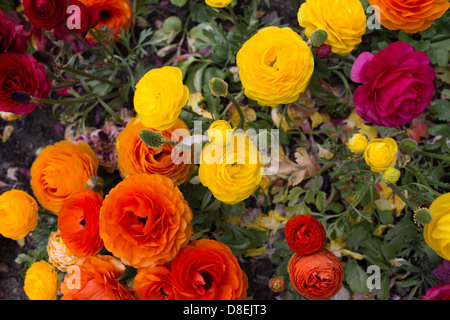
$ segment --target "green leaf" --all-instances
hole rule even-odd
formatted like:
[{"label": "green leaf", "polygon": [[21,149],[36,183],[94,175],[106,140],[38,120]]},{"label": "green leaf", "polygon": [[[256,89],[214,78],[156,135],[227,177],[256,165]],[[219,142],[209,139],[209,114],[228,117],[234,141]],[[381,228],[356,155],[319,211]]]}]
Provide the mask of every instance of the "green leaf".
[{"label": "green leaf", "polygon": [[356,260],[352,260],[352,261],[346,264],[344,268],[344,275],[345,273],[344,279],[349,285],[351,290],[357,293],[361,294],[369,291],[367,284],[368,274],[357,264]]},{"label": "green leaf", "polygon": [[450,101],[442,100],[436,100],[434,105],[430,106],[429,109],[430,111],[437,120],[444,121],[450,121]]},{"label": "green leaf", "polygon": [[178,7],[183,7],[187,2],[187,0],[170,0],[170,3]]}]

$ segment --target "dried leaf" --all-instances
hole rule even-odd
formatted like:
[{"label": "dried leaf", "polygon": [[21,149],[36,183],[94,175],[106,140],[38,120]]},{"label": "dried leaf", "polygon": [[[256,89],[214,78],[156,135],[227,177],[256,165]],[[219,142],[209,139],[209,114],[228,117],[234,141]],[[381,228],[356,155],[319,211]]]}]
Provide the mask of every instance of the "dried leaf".
[{"label": "dried leaf", "polygon": [[1,138],[2,138],[2,142],[5,143],[10,137],[14,129],[14,126],[12,125],[6,125],[4,129]]}]

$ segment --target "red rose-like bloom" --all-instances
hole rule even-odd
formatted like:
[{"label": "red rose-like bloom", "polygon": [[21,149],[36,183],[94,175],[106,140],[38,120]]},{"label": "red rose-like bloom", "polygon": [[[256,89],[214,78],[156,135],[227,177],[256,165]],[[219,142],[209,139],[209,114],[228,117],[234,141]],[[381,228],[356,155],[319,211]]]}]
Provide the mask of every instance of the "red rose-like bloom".
[{"label": "red rose-like bloom", "polygon": [[426,295],[421,297],[421,300],[450,300],[450,282],[446,284],[440,285],[432,287],[427,291]]},{"label": "red rose-like bloom", "polygon": [[126,268],[119,260],[111,256],[94,255],[82,258],[73,266],[68,271],[65,276],[64,281],[61,283],[60,290],[63,295],[60,300],[134,300],[132,294],[117,280],[124,272]]},{"label": "red rose-like bloom", "polygon": [[306,255],[293,254],[288,263],[287,269],[291,283],[295,290],[303,296],[312,300],[326,300],[336,295],[342,286],[344,275],[344,271],[341,262],[332,252],[323,247],[321,250],[312,254]]},{"label": "red rose-like bloom", "polygon": [[25,104],[17,103],[11,99],[11,93],[18,91],[22,91],[26,92],[33,97],[40,98],[47,98],[52,86],[51,82],[48,77],[44,65],[39,64],[33,56],[27,53],[8,53],[4,54],[0,54],[0,111],[11,112],[15,114],[20,115],[32,112],[37,105],[32,102]]},{"label": "red rose-like bloom", "polygon": [[26,52],[27,48],[27,42],[22,36],[23,27],[20,25],[16,25],[11,21],[2,15],[4,14],[0,10],[0,53],[14,52],[18,53],[22,53]]},{"label": "red rose-like bloom", "polygon": [[[71,0],[68,7],[69,14],[67,23],[65,27],[70,31],[79,34],[85,33],[87,30],[92,28],[96,26],[99,20],[99,12],[97,8],[92,6],[88,7],[80,1],[76,0]],[[77,22],[81,23],[77,26]]]},{"label": "red rose-like bloom", "polygon": [[133,281],[133,285],[134,295],[137,300],[174,300],[172,285],[171,273],[170,266],[155,266],[157,267],[139,268],[137,271],[137,273]]},{"label": "red rose-like bloom", "polygon": [[62,240],[70,251],[80,257],[97,254],[103,246],[103,242],[99,235],[99,219],[100,209],[103,201],[100,195],[89,189],[75,193],[65,200],[59,212],[58,219],[58,228],[60,231]]},{"label": "red rose-like bloom", "polygon": [[315,218],[310,215],[302,214],[304,215],[297,215],[290,218],[287,222],[285,228],[285,236],[287,243],[291,250],[299,254],[304,255],[310,254],[320,250],[326,242],[326,231],[322,224]]},{"label": "red rose-like bloom", "polygon": [[67,0],[23,0],[24,12],[29,21],[35,28],[47,30],[51,30],[64,24],[66,19],[67,4]]},{"label": "red rose-like bloom", "polygon": [[170,262],[177,254],[180,249],[188,243],[192,233],[192,211],[180,190],[173,183],[169,178],[159,175],[138,174],[126,178],[117,184],[115,188],[111,190],[104,200],[100,215],[100,235],[104,242],[105,248],[119,258],[126,264],[136,268],[147,267],[152,267]]},{"label": "red rose-like bloom", "polygon": [[365,83],[356,89],[353,96],[357,114],[364,120],[379,126],[395,127],[409,123],[423,112],[431,102],[435,91],[434,80],[436,75],[434,70],[430,65],[428,55],[421,51],[415,51],[411,45],[403,42],[395,42],[378,52],[375,56],[369,52],[361,53],[354,63],[351,72],[351,80],[358,83]]},{"label": "red rose-like bloom", "polygon": [[219,241],[207,239],[201,239],[192,242],[181,250],[172,263],[172,278],[173,292],[176,300],[243,300],[247,297],[248,280],[247,275],[240,267],[236,258],[232,253],[229,247]]}]

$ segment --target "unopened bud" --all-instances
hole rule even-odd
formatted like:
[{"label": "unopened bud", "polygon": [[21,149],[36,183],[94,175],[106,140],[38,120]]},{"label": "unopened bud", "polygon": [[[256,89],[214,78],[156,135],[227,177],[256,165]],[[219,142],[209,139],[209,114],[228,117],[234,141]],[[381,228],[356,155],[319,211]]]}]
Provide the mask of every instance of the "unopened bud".
[{"label": "unopened bud", "polygon": [[155,131],[148,129],[143,129],[139,131],[139,136],[142,142],[146,145],[156,150],[160,148],[165,144],[166,144],[166,139],[162,134],[160,131]]},{"label": "unopened bud", "polygon": [[39,50],[40,51],[36,51],[32,54],[33,56],[39,63],[47,65],[51,67],[55,66],[54,65],[54,57],[49,53],[45,51]]},{"label": "unopened bud", "polygon": [[27,92],[21,91],[13,91],[10,96],[11,98],[14,102],[26,105],[30,103],[32,98]]},{"label": "unopened bud", "polygon": [[383,178],[386,182],[394,184],[399,180],[400,176],[400,171],[397,169],[392,167],[387,169],[386,169],[383,174]]},{"label": "unopened bud", "polygon": [[311,33],[309,41],[314,47],[319,47],[321,46],[327,41],[328,37],[328,32],[324,29],[316,29]]},{"label": "unopened bud", "polygon": [[431,213],[429,209],[425,208],[418,208],[414,213],[413,220],[414,218],[414,223],[418,225],[418,226],[422,225],[426,225],[431,223],[433,218]]},{"label": "unopened bud", "polygon": [[272,291],[277,292],[277,293],[282,291],[284,288],[285,284],[282,277],[273,277],[269,282],[269,286]]},{"label": "unopened bud", "polygon": [[332,51],[331,46],[327,44],[324,44],[316,48],[316,55],[321,59],[325,59],[329,57],[331,55]]},{"label": "unopened bud", "polygon": [[407,139],[403,139],[399,144],[399,150],[402,154],[409,155],[413,154],[418,148],[418,146],[417,142],[412,139],[406,138]]},{"label": "unopened bud", "polygon": [[221,97],[226,97],[228,93],[228,84],[224,80],[217,78],[212,78],[210,81],[209,85],[211,90],[212,95],[213,95],[217,97],[223,96]]}]

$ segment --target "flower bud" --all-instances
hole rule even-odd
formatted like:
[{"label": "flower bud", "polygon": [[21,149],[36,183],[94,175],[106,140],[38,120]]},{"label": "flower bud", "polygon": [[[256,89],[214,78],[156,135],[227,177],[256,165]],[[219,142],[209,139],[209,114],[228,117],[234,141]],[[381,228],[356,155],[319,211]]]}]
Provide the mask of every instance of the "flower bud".
[{"label": "flower bud", "polygon": [[399,144],[399,150],[402,154],[409,155],[413,154],[418,148],[418,146],[417,142],[412,139],[406,138],[407,139],[403,139]]},{"label": "flower bud", "polygon": [[209,85],[211,90],[212,95],[213,95],[217,97],[223,96],[221,97],[226,97],[228,93],[228,84],[224,80],[217,78],[212,78],[210,81]]},{"label": "flower bud", "polygon": [[162,134],[160,131],[155,131],[147,129],[143,129],[139,131],[139,136],[142,142],[148,146],[156,150],[160,148],[166,143],[166,139]]},{"label": "flower bud", "polygon": [[269,282],[269,286],[272,291],[277,293],[280,292],[284,289],[285,285],[285,284],[282,277],[273,277]]},{"label": "flower bud", "polygon": [[37,62],[48,66],[53,67],[55,63],[54,61],[54,57],[48,52],[39,50],[40,51],[36,51],[32,54],[33,56],[37,61]]},{"label": "flower bud", "polygon": [[324,29],[316,29],[311,33],[309,41],[314,47],[319,47],[321,46],[327,41],[328,37],[328,32]]},{"label": "flower bud", "polygon": [[397,169],[392,167],[386,169],[383,174],[383,178],[386,182],[394,184],[399,180],[400,176],[400,171]]},{"label": "flower bud", "polygon": [[26,105],[30,103],[32,98],[27,92],[21,91],[15,91],[11,93],[11,100],[15,101],[14,102]]},{"label": "flower bud", "polygon": [[330,45],[324,44],[316,48],[316,54],[320,59],[324,59],[328,58],[331,54],[332,53],[332,49]]},{"label": "flower bud", "polygon": [[430,224],[433,218],[431,213],[429,209],[425,208],[418,208],[414,213],[413,220],[414,218],[414,223],[418,225],[417,226]]}]

